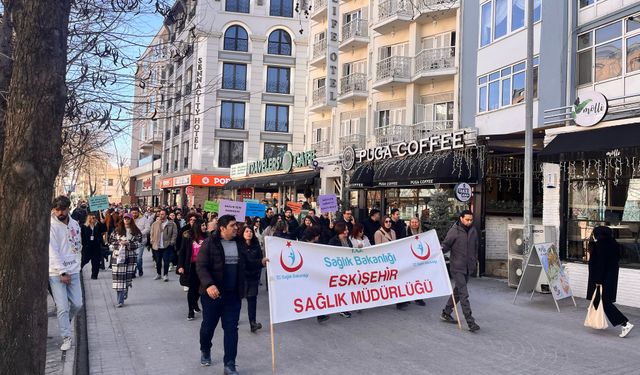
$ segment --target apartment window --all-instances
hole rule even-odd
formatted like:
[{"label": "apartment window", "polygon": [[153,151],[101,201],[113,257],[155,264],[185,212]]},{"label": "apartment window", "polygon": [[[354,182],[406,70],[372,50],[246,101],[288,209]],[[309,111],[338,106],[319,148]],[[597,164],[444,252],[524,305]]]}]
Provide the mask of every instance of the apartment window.
[{"label": "apartment window", "polygon": [[225,33],[224,38],[224,50],[240,51],[247,52],[248,50],[248,36],[247,32],[242,26],[235,25],[228,28]]},{"label": "apartment window", "polygon": [[249,13],[249,8],[250,0],[226,0],[225,6],[225,10],[230,12]]},{"label": "apartment window", "polygon": [[246,79],[247,67],[245,64],[227,63],[223,63],[223,78],[222,87],[223,89],[246,90]]},{"label": "apartment window", "polygon": [[621,20],[615,22],[579,35],[577,41],[577,77],[578,85],[590,84],[622,76],[625,72],[632,73],[640,70],[640,20],[634,18]]},{"label": "apartment window", "polygon": [[221,106],[221,111],[220,128],[231,129],[244,129],[245,115],[245,103],[243,102],[222,101]]},{"label": "apartment window", "polygon": [[[493,41],[501,38],[524,27],[526,23],[526,0],[492,0],[481,3],[480,10],[480,47],[490,44]],[[540,21],[541,15],[541,0],[534,0],[534,8],[533,12],[534,22]]]},{"label": "apartment window", "polygon": [[109,186],[114,186],[114,180],[112,179],[108,179],[107,184]]},{"label": "apartment window", "polygon": [[268,104],[266,105],[265,126],[265,131],[278,132],[289,132],[289,106]]},{"label": "apartment window", "polygon": [[189,142],[187,141],[182,144],[183,166],[182,164],[182,167],[184,169],[188,169],[189,167]]},{"label": "apartment window", "polygon": [[223,168],[229,168],[231,165],[243,162],[243,152],[244,142],[240,141],[220,140],[219,146],[220,144],[218,167]]},{"label": "apartment window", "polygon": [[271,93],[275,93],[288,94],[290,91],[290,68],[280,67],[267,67],[267,78],[266,91]]},{"label": "apartment window", "polygon": [[177,145],[172,148],[173,172],[178,170],[178,158],[179,156],[178,151],[178,147]]},{"label": "apartment window", "polygon": [[270,16],[293,17],[293,0],[270,0]]},{"label": "apartment window", "polygon": [[181,114],[179,110],[178,112],[176,112],[174,117],[173,120],[173,135],[174,137],[180,134],[180,128]]},{"label": "apartment window", "polygon": [[292,47],[291,36],[284,30],[279,29],[274,31],[269,35],[268,42],[268,53],[278,55],[285,55],[290,56],[292,52]]},{"label": "apartment window", "polygon": [[265,143],[264,146],[264,154],[263,158],[266,159],[273,158],[281,156],[284,152],[286,152],[288,147],[287,144],[273,143]]},{"label": "apartment window", "polygon": [[[520,62],[518,63],[501,69],[478,78],[478,113],[490,111],[524,102],[525,96],[526,68],[526,62]],[[534,57],[533,77],[534,81],[533,93],[535,98],[537,97],[538,83],[538,73],[539,57]]]},{"label": "apartment window", "polygon": [[579,7],[582,8],[592,5],[595,3],[596,3],[597,0],[579,0]]},{"label": "apartment window", "polygon": [[183,125],[183,131],[186,131],[190,129],[190,128],[191,106],[189,105],[187,106],[185,106],[183,110],[184,117],[182,121]]}]

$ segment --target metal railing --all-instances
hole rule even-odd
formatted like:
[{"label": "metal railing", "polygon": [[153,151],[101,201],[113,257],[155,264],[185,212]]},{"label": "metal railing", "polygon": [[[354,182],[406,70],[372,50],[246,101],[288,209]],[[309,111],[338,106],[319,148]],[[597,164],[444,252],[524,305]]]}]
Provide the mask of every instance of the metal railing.
[{"label": "metal railing", "polygon": [[431,121],[426,121],[414,124],[412,127],[412,133],[413,139],[419,139],[423,138],[427,134],[440,131],[453,129],[453,120],[435,120]]},{"label": "metal railing", "polygon": [[342,40],[343,42],[351,38],[358,37],[368,37],[368,21],[365,19],[355,19],[343,25],[342,30]]},{"label": "metal railing", "polygon": [[365,147],[366,140],[366,136],[361,134],[351,134],[349,135],[343,136],[339,138],[339,146],[341,151],[348,146],[352,146],[356,149],[360,149]]},{"label": "metal railing", "polygon": [[352,73],[352,74],[345,76],[340,79],[340,95],[344,95],[355,92],[366,92],[367,88],[367,77],[365,73]]},{"label": "metal railing", "polygon": [[328,140],[324,140],[322,141],[316,142],[311,145],[312,149],[316,151],[316,155],[321,156],[326,156],[330,154],[330,141]]},{"label": "metal railing", "polygon": [[421,13],[425,13],[433,11],[439,11],[448,9],[453,8],[459,5],[459,0],[419,0],[416,4]]},{"label": "metal railing", "polygon": [[312,11],[312,15],[314,15],[325,9],[327,6],[327,0],[315,0],[314,2],[313,0]]},{"label": "metal railing", "polygon": [[376,144],[379,146],[384,146],[407,140],[411,135],[412,128],[411,126],[396,124],[388,125],[382,127],[378,127],[374,129],[374,133],[376,140]]},{"label": "metal railing", "polygon": [[413,17],[414,12],[412,2],[408,0],[388,0],[379,3],[378,8],[378,21],[382,21],[393,16],[402,16]]},{"label": "metal railing", "polygon": [[327,48],[327,41],[326,39],[322,39],[314,43],[313,48],[313,55],[312,59],[316,59],[325,56],[325,55]]},{"label": "metal railing", "polygon": [[443,69],[449,69],[455,67],[455,46],[447,47],[428,49],[423,50],[416,55],[415,62],[415,74]]},{"label": "metal railing", "polygon": [[157,131],[148,132],[145,137],[144,142],[147,143],[157,142],[162,141],[162,131],[160,130],[155,130]]},{"label": "metal railing", "polygon": [[377,63],[376,70],[376,80],[380,80],[388,78],[410,78],[411,57],[401,56],[393,56],[381,60]]},{"label": "metal railing", "polygon": [[322,87],[314,89],[312,96],[312,105],[314,106],[318,105],[322,105],[326,103],[326,87]]}]

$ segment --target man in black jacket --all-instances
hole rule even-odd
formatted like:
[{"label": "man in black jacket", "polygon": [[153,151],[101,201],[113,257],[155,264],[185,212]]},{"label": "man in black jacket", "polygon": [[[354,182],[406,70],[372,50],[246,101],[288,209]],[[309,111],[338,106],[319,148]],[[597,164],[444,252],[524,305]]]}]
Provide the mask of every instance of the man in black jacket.
[{"label": "man in black jacket", "polygon": [[375,242],[374,236],[376,231],[381,228],[380,217],[380,210],[373,208],[369,214],[369,218],[363,221],[364,233],[367,237],[373,246]]},{"label": "man in black jacket", "polygon": [[356,222],[354,216],[353,218],[353,214],[352,209],[348,208],[343,211],[342,217],[341,219],[336,221],[336,224],[340,223],[344,223],[349,231],[349,233],[353,232],[353,226]]},{"label": "man in black jacket", "polygon": [[393,208],[391,211],[392,229],[394,230],[396,235],[396,239],[401,239],[406,237],[406,229],[407,227],[405,222],[400,217],[400,212],[398,208]]},{"label": "man in black jacket", "polygon": [[285,219],[286,222],[288,227],[288,233],[292,233],[294,234],[298,231],[299,224],[297,220],[293,215],[292,210],[290,207],[286,207],[284,211]]},{"label": "man in black jacket", "polygon": [[244,292],[246,256],[239,249],[236,237],[238,230],[235,218],[230,215],[223,215],[218,220],[218,233],[204,242],[196,260],[196,270],[201,283],[200,290],[203,313],[203,319],[200,330],[201,365],[206,366],[211,365],[211,351],[213,335],[219,320],[221,320],[224,333],[224,375],[237,375],[235,360],[237,355],[238,337],[238,324],[241,307],[241,301]]}]

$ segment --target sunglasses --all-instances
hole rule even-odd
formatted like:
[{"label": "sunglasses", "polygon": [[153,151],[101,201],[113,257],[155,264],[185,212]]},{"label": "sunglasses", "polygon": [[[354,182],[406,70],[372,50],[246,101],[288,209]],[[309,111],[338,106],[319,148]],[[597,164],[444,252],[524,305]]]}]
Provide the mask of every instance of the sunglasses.
[{"label": "sunglasses", "polygon": [[385,220],[384,223],[391,223],[391,220]]}]

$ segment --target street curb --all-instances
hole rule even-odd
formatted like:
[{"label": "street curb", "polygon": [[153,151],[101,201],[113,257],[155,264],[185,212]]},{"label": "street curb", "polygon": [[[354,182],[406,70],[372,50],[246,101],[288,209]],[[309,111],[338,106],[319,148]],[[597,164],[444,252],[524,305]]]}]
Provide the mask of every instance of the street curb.
[{"label": "street curb", "polygon": [[83,306],[76,317],[75,331],[76,335],[76,346],[73,370],[69,370],[69,373],[65,367],[65,375],[89,375],[88,339],[87,334],[86,304],[84,279],[82,271],[80,272]]}]

